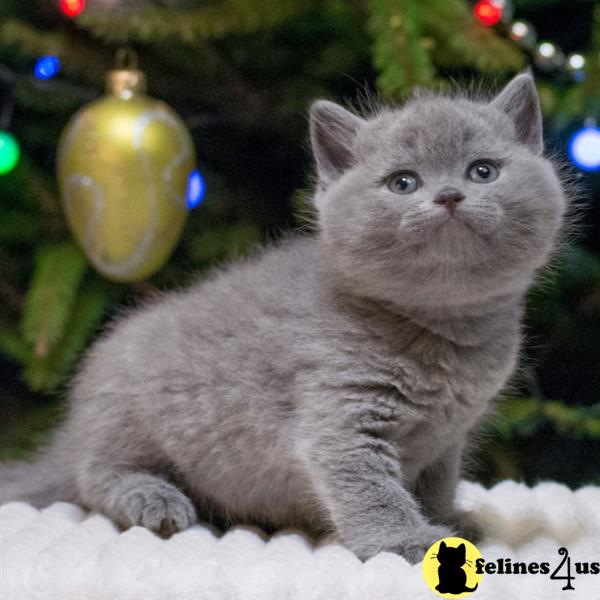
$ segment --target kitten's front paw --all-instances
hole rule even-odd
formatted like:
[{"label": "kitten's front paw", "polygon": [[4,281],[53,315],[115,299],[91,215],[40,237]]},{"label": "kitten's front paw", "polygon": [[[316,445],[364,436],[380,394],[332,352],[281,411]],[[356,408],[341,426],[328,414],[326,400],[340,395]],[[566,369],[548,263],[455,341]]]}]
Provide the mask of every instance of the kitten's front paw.
[{"label": "kitten's front paw", "polygon": [[431,545],[440,539],[456,535],[454,531],[443,526],[435,525],[429,525],[415,531],[413,535],[409,537],[404,541],[394,546],[390,551],[402,555],[410,564],[416,564],[422,561],[425,554]]},{"label": "kitten's front paw", "polygon": [[142,486],[129,493],[126,499],[126,508],[125,513],[130,521],[129,525],[141,525],[164,537],[168,537],[191,526],[197,519],[195,509],[190,499],[172,485],[166,483],[162,485]]}]

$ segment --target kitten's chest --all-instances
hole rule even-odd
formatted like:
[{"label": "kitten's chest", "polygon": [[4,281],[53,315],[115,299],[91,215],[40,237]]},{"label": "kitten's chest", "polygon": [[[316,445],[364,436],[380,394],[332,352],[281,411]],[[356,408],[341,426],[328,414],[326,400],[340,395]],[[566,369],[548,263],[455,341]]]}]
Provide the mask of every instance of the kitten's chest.
[{"label": "kitten's chest", "polygon": [[467,433],[485,413],[490,401],[506,383],[515,366],[518,347],[518,337],[508,335],[471,347],[461,347],[433,336],[424,336],[402,355],[395,357],[387,356],[382,361],[381,376],[387,376],[390,396],[387,401],[394,402],[394,417],[390,435],[408,469],[407,475],[410,480],[427,464],[435,460],[437,454],[449,446],[461,443]]}]

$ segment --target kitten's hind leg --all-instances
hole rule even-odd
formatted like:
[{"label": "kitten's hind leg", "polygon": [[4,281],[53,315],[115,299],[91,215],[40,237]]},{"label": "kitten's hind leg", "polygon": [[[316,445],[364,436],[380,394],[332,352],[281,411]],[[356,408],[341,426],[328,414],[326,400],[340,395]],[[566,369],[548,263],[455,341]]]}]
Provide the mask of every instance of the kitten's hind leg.
[{"label": "kitten's hind leg", "polygon": [[128,469],[92,468],[78,481],[81,501],[90,508],[106,514],[122,526],[127,527],[141,525],[163,536],[169,536],[190,526],[197,520],[196,512],[192,501],[176,487],[159,476],[143,471]]}]

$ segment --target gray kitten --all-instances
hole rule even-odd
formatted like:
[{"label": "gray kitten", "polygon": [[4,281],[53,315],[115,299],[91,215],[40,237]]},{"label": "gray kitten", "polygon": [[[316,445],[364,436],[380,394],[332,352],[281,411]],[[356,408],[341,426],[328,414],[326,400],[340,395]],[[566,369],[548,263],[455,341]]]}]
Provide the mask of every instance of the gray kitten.
[{"label": "gray kitten", "polygon": [[401,108],[383,109],[366,120],[329,101],[316,101],[311,108],[311,138],[319,178],[314,200],[318,213],[318,234],[293,239],[213,274],[187,291],[172,293],[120,321],[91,349],[73,383],[69,417],[50,448],[35,463],[2,467],[0,503],[19,498],[43,505],[55,500],[72,500],[108,515],[124,527],[140,524],[164,535],[187,528],[199,517],[222,523],[255,523],[270,530],[291,525],[317,535],[333,533],[363,560],[387,550],[418,562],[433,541],[463,530],[466,522],[454,509],[453,498],[467,434],[477,425],[515,367],[519,348],[523,297],[556,245],[567,200],[551,163],[544,158],[539,100],[530,74],[520,74],[491,102],[431,95],[414,98]]}]

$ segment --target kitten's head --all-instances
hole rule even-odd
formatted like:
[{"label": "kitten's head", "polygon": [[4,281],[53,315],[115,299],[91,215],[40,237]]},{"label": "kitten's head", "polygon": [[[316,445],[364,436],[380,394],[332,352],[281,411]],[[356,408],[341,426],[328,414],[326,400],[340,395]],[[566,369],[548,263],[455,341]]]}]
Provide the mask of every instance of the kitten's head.
[{"label": "kitten's head", "polygon": [[347,286],[359,294],[410,306],[456,306],[523,292],[531,282],[535,271],[544,264],[555,245],[565,210],[566,197],[551,163],[543,157],[542,125],[538,97],[532,77],[528,73],[516,76],[499,95],[490,101],[475,101],[463,97],[417,96],[401,108],[384,109],[368,119],[362,118],[331,102],[317,100],[311,108],[311,138],[319,180],[315,196],[323,253],[328,265]]}]

